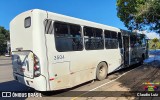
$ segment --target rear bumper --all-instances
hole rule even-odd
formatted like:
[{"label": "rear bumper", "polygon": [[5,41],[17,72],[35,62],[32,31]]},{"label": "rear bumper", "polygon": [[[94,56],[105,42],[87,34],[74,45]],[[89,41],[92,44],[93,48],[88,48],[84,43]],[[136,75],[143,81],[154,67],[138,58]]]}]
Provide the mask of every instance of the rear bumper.
[{"label": "rear bumper", "polygon": [[27,86],[36,89],[34,90],[43,91],[47,91],[47,85],[46,78],[45,77],[41,75],[38,77],[32,79],[30,78],[25,77],[15,73],[13,73],[14,79],[23,84]]}]

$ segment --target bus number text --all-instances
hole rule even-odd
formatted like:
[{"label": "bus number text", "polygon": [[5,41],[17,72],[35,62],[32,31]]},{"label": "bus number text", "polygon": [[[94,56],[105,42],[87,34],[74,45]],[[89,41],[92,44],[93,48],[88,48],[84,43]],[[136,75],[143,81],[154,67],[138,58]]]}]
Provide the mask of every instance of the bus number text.
[{"label": "bus number text", "polygon": [[59,60],[64,59],[64,55],[56,55],[55,57],[54,55],[54,60]]}]

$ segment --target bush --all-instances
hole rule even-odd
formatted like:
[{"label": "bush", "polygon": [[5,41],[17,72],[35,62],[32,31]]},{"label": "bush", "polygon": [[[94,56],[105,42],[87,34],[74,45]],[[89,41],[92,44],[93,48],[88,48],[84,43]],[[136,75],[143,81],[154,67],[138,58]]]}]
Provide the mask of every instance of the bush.
[{"label": "bush", "polygon": [[0,26],[0,55],[2,55],[6,53],[7,45],[7,40],[9,40],[9,31],[5,29],[3,29],[5,28]]}]

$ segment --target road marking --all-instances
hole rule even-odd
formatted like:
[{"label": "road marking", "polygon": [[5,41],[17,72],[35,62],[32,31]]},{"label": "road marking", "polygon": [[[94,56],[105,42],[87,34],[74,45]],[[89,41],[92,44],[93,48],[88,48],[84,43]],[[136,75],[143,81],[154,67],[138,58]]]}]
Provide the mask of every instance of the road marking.
[{"label": "road marking", "polygon": [[[106,85],[117,80],[126,74],[138,68],[138,67],[131,70],[124,73],[117,78],[108,82],[101,85],[90,90],[78,96],[71,99],[71,100],[75,100],[80,97],[86,94],[99,88],[104,86],[105,85]],[[140,67],[140,66],[139,65],[139,67]]]}]

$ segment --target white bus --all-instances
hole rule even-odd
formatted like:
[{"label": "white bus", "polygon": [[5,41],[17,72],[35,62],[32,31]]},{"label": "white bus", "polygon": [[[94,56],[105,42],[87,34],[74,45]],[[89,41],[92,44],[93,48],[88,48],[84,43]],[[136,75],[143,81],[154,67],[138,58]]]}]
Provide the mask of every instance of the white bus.
[{"label": "white bus", "polygon": [[10,26],[11,51],[12,53],[13,75],[16,80],[22,83],[39,91],[49,91],[70,88],[88,81],[95,79],[102,80],[106,78],[107,74],[117,70],[136,63],[141,62],[147,57],[147,43],[145,39],[145,35],[138,34],[125,31],[113,27],[92,22],[59,14],[54,13],[37,9],[33,9],[25,12],[17,16],[11,21]]}]

